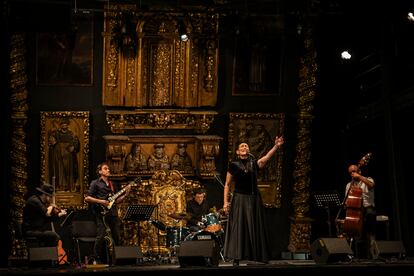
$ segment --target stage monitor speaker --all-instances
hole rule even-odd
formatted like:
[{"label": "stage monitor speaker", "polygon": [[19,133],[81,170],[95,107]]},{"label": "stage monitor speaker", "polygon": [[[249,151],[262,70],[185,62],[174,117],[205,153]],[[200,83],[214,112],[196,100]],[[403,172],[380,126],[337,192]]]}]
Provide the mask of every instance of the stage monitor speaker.
[{"label": "stage monitor speaker", "polygon": [[178,258],[180,267],[197,266],[207,266],[211,267],[214,266],[218,266],[219,260],[219,251],[218,244],[213,240],[194,240],[192,241],[183,241],[180,246],[177,253]]},{"label": "stage monitor speaker", "polygon": [[58,261],[58,252],[57,247],[31,247],[33,248],[29,248],[28,257],[30,265],[49,266],[53,266],[57,265]]},{"label": "stage monitor speaker", "polygon": [[398,258],[400,259],[405,258],[406,251],[402,241],[398,241],[378,240],[374,242],[373,246],[371,246],[371,252],[373,259],[386,258]]},{"label": "stage monitor speaker", "polygon": [[334,238],[319,238],[312,243],[311,248],[311,255],[314,261],[319,264],[333,263],[338,262],[350,261],[350,256],[352,256],[353,252],[348,243],[346,239]]},{"label": "stage monitor speaker", "polygon": [[125,264],[137,264],[143,259],[143,255],[139,246],[115,246],[115,251],[114,249],[115,255],[115,263],[116,265]]}]

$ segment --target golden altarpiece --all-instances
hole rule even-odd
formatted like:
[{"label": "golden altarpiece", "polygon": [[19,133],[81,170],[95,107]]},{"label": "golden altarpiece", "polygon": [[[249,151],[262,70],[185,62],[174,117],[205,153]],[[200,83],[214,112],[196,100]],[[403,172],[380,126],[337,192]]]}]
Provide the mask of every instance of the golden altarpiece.
[{"label": "golden altarpiece", "polygon": [[[103,95],[102,100],[104,106],[117,106],[143,108],[174,107],[182,108],[197,107],[214,107],[217,99],[218,37],[218,14],[213,10],[188,12],[167,10],[163,11],[141,11],[133,5],[110,5],[105,13],[104,34],[103,85]],[[185,30],[188,34],[190,39],[182,41],[179,35],[181,30]]]},{"label": "golden altarpiece", "polygon": [[[137,177],[143,179],[138,186],[133,186],[131,194],[120,208],[120,217],[124,216],[128,206],[132,204],[152,205],[156,207],[150,221],[156,221],[166,227],[183,227],[186,221],[173,219],[169,214],[185,212],[187,200],[191,199],[193,189],[203,186],[200,182],[189,178],[204,179],[213,178],[216,170],[215,161],[220,151],[221,137],[204,135],[209,129],[217,113],[210,109],[215,107],[217,100],[218,38],[218,14],[212,9],[198,11],[162,10],[141,10],[134,5],[109,5],[105,11],[103,41],[103,81],[102,104],[107,107],[106,121],[113,135],[104,136],[106,159],[111,167],[111,174],[125,184]],[[121,228],[123,244],[140,245],[144,253],[168,253],[166,232],[156,227],[148,221],[134,222],[123,221]],[[169,130],[178,130],[191,131],[192,135],[170,135]],[[160,130],[159,135],[134,135],[146,130]],[[180,39],[180,30],[185,30],[189,36],[189,40],[184,41]],[[140,164],[132,165],[130,160],[134,160]],[[185,154],[186,161],[181,160]]]},{"label": "golden altarpiece", "polygon": [[[193,190],[202,186],[199,181],[189,180],[185,178],[176,170],[160,170],[155,172],[148,180],[141,181],[139,185],[133,186],[130,194],[120,207],[119,211],[121,218],[125,216],[128,206],[137,204],[142,205],[150,205],[154,207],[150,220],[144,221],[123,221],[121,228],[121,239],[125,245],[135,245],[139,244],[143,253],[154,254],[161,254],[170,253],[170,249],[167,243],[167,237],[168,229],[185,227],[185,220],[177,220],[170,216],[170,214],[184,213],[186,209],[186,202],[191,199]],[[156,227],[153,222],[163,226],[164,228]]]}]

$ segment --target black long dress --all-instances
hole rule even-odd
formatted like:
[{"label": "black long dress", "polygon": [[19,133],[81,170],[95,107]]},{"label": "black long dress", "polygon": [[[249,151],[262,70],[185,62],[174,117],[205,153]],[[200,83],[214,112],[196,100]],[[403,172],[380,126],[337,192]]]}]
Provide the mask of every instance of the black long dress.
[{"label": "black long dress", "polygon": [[266,226],[264,212],[261,195],[257,187],[257,172],[259,168],[255,159],[250,158],[248,159],[237,159],[229,164],[228,172],[233,176],[235,187],[231,202],[231,206],[226,229],[224,245],[224,257],[229,259],[242,260],[247,260],[265,262],[269,261],[268,239],[265,227]]}]

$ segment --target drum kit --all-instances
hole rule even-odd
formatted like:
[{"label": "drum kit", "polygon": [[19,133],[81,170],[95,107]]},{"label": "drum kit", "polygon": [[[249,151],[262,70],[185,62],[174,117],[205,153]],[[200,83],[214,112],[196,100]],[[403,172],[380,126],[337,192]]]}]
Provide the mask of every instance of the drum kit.
[{"label": "drum kit", "polygon": [[[187,227],[183,227],[165,226],[162,222],[155,220],[150,221],[154,226],[163,231],[166,231],[166,246],[174,252],[180,246],[183,241],[200,240],[214,240],[221,250],[220,249],[220,253],[223,250],[224,228],[227,218],[225,217],[223,212],[217,211],[219,212],[212,212],[202,216],[201,220],[198,224],[201,229],[197,231],[193,232]],[[167,215],[178,221],[190,219],[190,215],[185,213],[174,213]]]}]

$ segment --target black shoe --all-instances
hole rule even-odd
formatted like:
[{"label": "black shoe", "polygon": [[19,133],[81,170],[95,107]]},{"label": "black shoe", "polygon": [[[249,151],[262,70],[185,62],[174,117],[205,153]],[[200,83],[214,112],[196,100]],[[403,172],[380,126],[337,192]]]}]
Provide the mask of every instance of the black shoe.
[{"label": "black shoe", "polygon": [[233,266],[239,266],[239,260],[238,259],[234,259],[233,262]]}]

